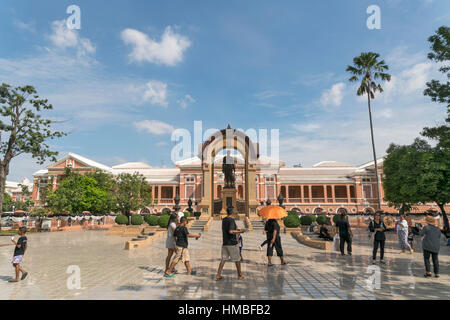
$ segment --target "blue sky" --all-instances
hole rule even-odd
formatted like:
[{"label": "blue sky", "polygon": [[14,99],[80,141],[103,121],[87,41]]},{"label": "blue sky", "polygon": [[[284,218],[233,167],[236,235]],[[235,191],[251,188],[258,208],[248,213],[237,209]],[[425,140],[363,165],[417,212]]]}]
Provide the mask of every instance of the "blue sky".
[{"label": "blue sky", "polygon": [[[49,99],[55,110],[49,115],[58,121],[57,127],[70,133],[67,137],[51,142],[52,148],[62,153],[71,151],[109,165],[132,161],[144,161],[153,166],[173,166],[170,155],[173,144],[170,139],[173,128],[184,128],[192,131],[195,120],[203,120],[203,128],[225,128],[229,122],[234,128],[280,129],[280,158],[290,165],[298,163],[308,166],[323,160],[336,160],[356,164],[371,160],[371,152],[366,101],[355,96],[355,87],[347,81],[346,66],[362,51],[377,51],[390,67],[393,80],[385,86],[386,91],[373,102],[377,153],[382,156],[390,142],[409,143],[418,135],[422,127],[443,121],[445,109],[422,95],[426,80],[440,77],[434,64],[427,60],[428,44],[426,40],[438,27],[450,21],[450,2],[445,0],[325,1],[110,1],[13,1],[5,0],[0,11],[0,81],[16,85],[30,84],[35,86],[41,96]],[[19,180],[40,168],[28,156],[15,159],[8,180]],[[68,30],[63,20],[69,17],[65,9],[73,3],[81,8],[81,30]],[[381,10],[381,30],[369,30],[366,25],[368,5],[377,4]]]}]

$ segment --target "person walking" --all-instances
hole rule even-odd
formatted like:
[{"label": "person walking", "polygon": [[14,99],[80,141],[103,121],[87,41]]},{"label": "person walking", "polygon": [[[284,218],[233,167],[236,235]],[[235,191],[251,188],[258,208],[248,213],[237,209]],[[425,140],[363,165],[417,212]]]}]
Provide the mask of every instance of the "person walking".
[{"label": "person walking", "polygon": [[174,235],[176,246],[176,252],[175,257],[170,266],[165,272],[164,277],[173,277],[174,274],[173,271],[177,263],[184,263],[187,271],[187,275],[196,275],[196,271],[191,271],[190,260],[190,256],[188,248],[188,238],[194,238],[197,240],[202,235],[198,234],[190,234],[186,226],[187,222],[187,218],[182,216],[179,226],[175,229]]},{"label": "person walking", "polygon": [[27,237],[25,236],[27,228],[23,226],[19,228],[18,234],[20,236],[16,243],[13,236],[11,240],[15,246],[12,262],[13,266],[15,269],[15,277],[8,282],[18,282],[19,280],[20,273],[22,273],[20,280],[24,280],[27,276],[28,272],[23,269],[20,264],[23,262],[23,257],[28,246]]},{"label": "person walking", "polygon": [[267,240],[270,241],[267,248],[267,252],[268,266],[273,266],[272,261],[273,251],[274,247],[280,260],[282,265],[286,265],[288,263],[284,260],[284,256],[281,242],[280,231],[280,227],[276,219],[269,219],[267,229]]},{"label": "person walking", "polygon": [[401,253],[405,253],[405,250],[409,250],[410,254],[414,252],[408,242],[408,223],[406,220],[404,215],[402,214],[399,221],[397,221],[397,233],[399,244],[401,249]]},{"label": "person walking", "polygon": [[424,261],[426,272],[424,276],[427,277],[431,277],[430,264],[430,256],[432,257],[434,272],[436,278],[440,277],[439,276],[439,264],[438,255],[440,247],[441,230],[435,226],[435,220],[433,217],[427,216],[426,219],[427,226],[426,226],[421,229],[419,234],[424,237],[422,243],[422,247],[423,251]]},{"label": "person walking", "polygon": [[346,213],[342,213],[341,215],[341,219],[336,222],[336,227],[339,234],[340,242],[340,248],[341,256],[345,255],[344,249],[345,245],[346,242],[347,244],[347,251],[348,255],[352,256],[352,242],[353,234],[349,223],[347,214]]},{"label": "person walking", "polygon": [[[174,233],[179,223],[178,215],[176,213],[172,213],[170,217],[167,229],[166,247],[168,250],[168,254],[166,258],[165,266],[165,270],[169,269],[170,264],[172,256],[175,254],[176,250],[176,244],[174,236]],[[174,272],[176,273],[175,269]]]},{"label": "person walking", "polygon": [[227,216],[222,221],[222,229],[223,243],[222,248],[221,259],[217,273],[216,278],[217,281],[224,279],[221,274],[226,261],[229,260],[235,263],[239,280],[243,280],[244,277],[241,271],[241,259],[237,236],[245,232],[245,229],[238,229],[235,220],[231,217],[234,208],[232,206],[226,208]]},{"label": "person walking", "polygon": [[380,248],[380,263],[384,264],[385,263],[384,258],[384,250],[386,237],[385,235],[386,227],[381,219],[381,215],[378,213],[376,213],[373,221],[370,222],[369,229],[371,233],[375,232],[374,238],[373,251],[373,264],[377,263],[376,262],[376,258],[378,249],[379,246]]}]

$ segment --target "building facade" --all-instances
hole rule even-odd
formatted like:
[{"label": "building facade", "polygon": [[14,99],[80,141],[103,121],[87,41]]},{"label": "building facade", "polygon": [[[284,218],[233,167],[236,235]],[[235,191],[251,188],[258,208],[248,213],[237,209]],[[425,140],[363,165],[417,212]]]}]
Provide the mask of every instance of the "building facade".
[{"label": "building facade", "polygon": [[[353,213],[372,213],[379,209],[377,203],[377,189],[373,161],[359,165],[354,165],[333,161],[322,161],[310,167],[286,167],[284,161],[275,161],[271,158],[260,156],[256,164],[255,191],[259,210],[268,199],[275,204],[279,195],[283,196],[286,209],[293,210],[306,214],[334,214],[342,212]],[[51,190],[56,190],[67,166],[81,174],[99,169],[114,175],[137,172],[143,175],[151,186],[154,200],[153,204],[141,209],[140,213],[160,213],[164,210],[173,210],[175,196],[179,194],[181,210],[186,210],[188,200],[192,199],[195,211],[200,211],[199,206],[203,198],[205,181],[203,181],[202,161],[198,156],[177,162],[174,168],[154,168],[145,163],[139,162],[125,163],[110,167],[73,153],[69,153],[61,159],[34,174],[32,198],[37,206],[42,206],[41,196],[41,189],[51,185]],[[236,199],[246,200],[244,160],[240,154],[234,155],[236,170]],[[224,177],[221,167],[222,157],[217,155],[214,160],[212,184],[214,201],[220,201]],[[394,213],[397,209],[389,207],[383,199],[384,193],[381,185],[380,192],[382,203],[381,210]],[[415,207],[414,212],[424,212],[431,209],[438,210],[434,204]],[[383,159],[378,159],[379,175],[383,176]]]}]

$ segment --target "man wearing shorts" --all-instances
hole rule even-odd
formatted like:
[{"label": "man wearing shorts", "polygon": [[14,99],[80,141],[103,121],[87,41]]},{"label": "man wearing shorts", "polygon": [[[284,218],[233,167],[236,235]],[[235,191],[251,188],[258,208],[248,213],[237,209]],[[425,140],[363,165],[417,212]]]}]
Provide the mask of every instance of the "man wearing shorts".
[{"label": "man wearing shorts", "polygon": [[188,249],[188,237],[199,239],[201,234],[194,235],[196,234],[190,234],[186,227],[187,221],[187,217],[182,217],[180,221],[180,225],[175,229],[174,235],[176,246],[176,250],[175,257],[172,263],[169,268],[164,275],[166,277],[173,277],[173,270],[177,263],[185,263],[186,269],[188,275],[194,275],[197,273],[191,270],[190,263],[190,257]]},{"label": "man wearing shorts", "polygon": [[222,220],[222,229],[223,237],[222,256],[221,261],[219,265],[218,271],[216,276],[216,280],[220,280],[223,279],[221,275],[222,270],[226,261],[229,260],[235,262],[237,270],[239,280],[243,280],[244,278],[241,271],[240,253],[239,246],[237,238],[238,235],[245,232],[245,229],[237,229],[236,222],[231,216],[233,212],[233,207],[227,207],[227,217]]}]

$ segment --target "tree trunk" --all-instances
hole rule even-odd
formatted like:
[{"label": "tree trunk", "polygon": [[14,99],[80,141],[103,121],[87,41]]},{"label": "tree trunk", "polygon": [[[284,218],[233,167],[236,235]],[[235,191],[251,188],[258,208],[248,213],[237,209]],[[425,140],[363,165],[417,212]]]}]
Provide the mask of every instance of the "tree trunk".
[{"label": "tree trunk", "polygon": [[371,138],[373,153],[376,180],[378,209],[381,210],[380,186],[379,180],[378,169],[376,154],[374,138],[373,129],[372,118],[370,100],[369,92],[367,93],[368,99],[368,104],[369,118],[370,124]]},{"label": "tree trunk", "polygon": [[[5,168],[1,163],[0,166],[0,219],[1,219],[1,215],[3,212],[3,206],[4,196],[6,181],[6,172]],[[0,231],[1,229],[1,220],[0,221]]]},{"label": "tree trunk", "polygon": [[446,235],[447,237],[450,231],[449,224],[449,222],[448,217],[445,211],[445,204],[439,204],[438,202],[438,205],[441,211],[443,217],[444,227],[444,231]]}]

